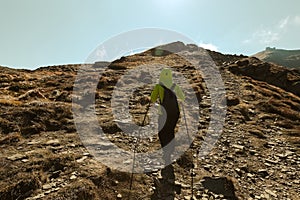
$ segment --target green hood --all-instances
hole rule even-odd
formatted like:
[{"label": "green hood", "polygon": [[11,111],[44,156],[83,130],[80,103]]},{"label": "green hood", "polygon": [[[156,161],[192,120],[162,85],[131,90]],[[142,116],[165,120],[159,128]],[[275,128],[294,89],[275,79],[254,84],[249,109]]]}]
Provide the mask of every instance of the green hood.
[{"label": "green hood", "polygon": [[170,88],[171,87],[173,83],[172,76],[172,71],[170,69],[166,68],[165,68],[161,71],[160,75],[159,82],[163,84],[168,88]]}]

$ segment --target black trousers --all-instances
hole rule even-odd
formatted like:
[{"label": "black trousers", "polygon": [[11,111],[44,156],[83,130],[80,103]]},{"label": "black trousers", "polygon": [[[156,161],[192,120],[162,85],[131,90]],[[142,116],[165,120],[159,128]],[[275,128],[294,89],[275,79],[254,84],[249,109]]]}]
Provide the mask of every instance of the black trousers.
[{"label": "black trousers", "polygon": [[163,158],[165,162],[166,163],[170,164],[171,162],[171,155],[174,151],[175,147],[175,140],[171,143],[170,143],[175,137],[175,128],[179,118],[179,111],[175,109],[173,110],[168,110],[159,116],[158,121],[158,125],[159,130],[160,130],[158,134],[161,146],[163,149]]}]

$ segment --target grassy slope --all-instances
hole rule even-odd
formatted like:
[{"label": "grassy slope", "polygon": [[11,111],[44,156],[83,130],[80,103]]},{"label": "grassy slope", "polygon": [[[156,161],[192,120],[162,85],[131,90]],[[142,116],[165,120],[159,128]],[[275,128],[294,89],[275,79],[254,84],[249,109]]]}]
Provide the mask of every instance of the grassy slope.
[{"label": "grassy slope", "polygon": [[254,56],[260,59],[268,62],[272,62],[276,64],[292,68],[296,68],[300,69],[300,50],[293,50],[275,49],[267,48],[266,50],[253,55]]}]

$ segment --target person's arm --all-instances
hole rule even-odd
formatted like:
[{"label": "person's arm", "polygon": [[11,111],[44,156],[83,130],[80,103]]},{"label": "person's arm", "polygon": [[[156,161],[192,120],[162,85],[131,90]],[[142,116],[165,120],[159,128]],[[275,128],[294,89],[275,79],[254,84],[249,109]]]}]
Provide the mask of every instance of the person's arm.
[{"label": "person's arm", "polygon": [[159,94],[159,86],[160,85],[156,84],[152,92],[151,93],[151,101],[152,103],[156,102],[157,99]]},{"label": "person's arm", "polygon": [[183,92],[180,87],[176,84],[175,89],[174,90],[176,95],[179,100],[183,102],[185,100],[185,96]]},{"label": "person's arm", "polygon": [[163,100],[164,96],[164,89],[160,84],[156,84],[151,94],[151,101],[152,103],[156,102],[156,101],[159,96],[160,104]]}]

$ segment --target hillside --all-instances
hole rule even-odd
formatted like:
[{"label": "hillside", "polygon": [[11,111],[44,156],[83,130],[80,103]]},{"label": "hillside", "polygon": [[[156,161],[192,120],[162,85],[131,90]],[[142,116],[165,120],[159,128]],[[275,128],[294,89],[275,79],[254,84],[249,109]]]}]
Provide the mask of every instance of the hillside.
[{"label": "hillside", "polygon": [[259,59],[267,62],[271,62],[279,65],[291,68],[296,68],[300,69],[300,50],[286,50],[282,49],[270,48],[269,47],[265,50],[254,55],[253,56]]},{"label": "hillside", "polygon": [[[208,52],[220,70],[226,92],[225,99],[218,99],[227,104],[227,109],[223,131],[210,152],[203,159],[196,156],[206,136],[211,134],[210,125],[212,106],[211,95],[213,91],[208,89],[207,80],[193,65],[170,51],[184,54],[201,63],[202,70],[210,70],[211,63],[201,54],[197,54],[198,47],[177,42],[158,48],[154,48],[142,53],[121,58],[109,64],[103,62],[87,65],[68,65],[44,67],[33,71],[0,67],[0,152],[0,199],[25,199],[29,200],[40,199],[79,199],[127,199],[130,193],[132,199],[190,199],[192,186],[190,173],[193,161],[195,174],[193,186],[195,199],[300,199],[300,184],[299,180],[300,164],[300,72],[262,61],[252,57],[226,55],[216,52]],[[123,133],[113,116],[112,109],[112,97],[117,84],[130,88],[138,75],[146,84],[135,87],[129,101],[130,115],[137,124],[141,124],[149,101],[149,95],[155,82],[147,79],[147,73],[155,70],[154,65],[171,65],[173,70],[185,76],[197,97],[200,117],[197,121],[198,127],[193,143],[187,152],[166,169],[133,175],[132,191],[129,190],[131,174],[108,167],[96,160],[92,153],[88,151],[83,143],[84,138],[78,132],[78,128],[83,128],[87,136],[95,129],[94,125],[79,126],[73,121],[77,110],[87,114],[83,119],[83,123],[93,120],[89,114],[90,110],[95,109],[97,119],[95,124],[101,126],[107,138],[123,150],[132,151],[135,138]],[[154,128],[149,137],[140,139],[136,148],[138,152],[148,152],[159,148],[159,141]],[[84,71],[86,75],[76,80],[87,90],[82,97],[74,97],[74,82],[80,70]],[[96,80],[97,89],[95,95],[95,107],[92,101],[84,101],[84,97],[90,97],[91,84]],[[99,145],[103,149],[108,149],[110,145],[91,137],[88,145]],[[137,68],[145,65],[136,76],[132,75],[126,80],[120,79],[130,70]],[[175,182],[169,182],[164,179],[168,174],[175,177]],[[94,72],[103,73],[98,82]],[[123,154],[115,154],[114,158],[122,159]],[[130,166],[131,160],[123,162],[124,166]],[[119,93],[118,98],[121,100],[125,97]],[[155,166],[149,159],[144,161]],[[194,120],[188,115],[189,122]],[[109,66],[103,71],[102,66]]]}]

